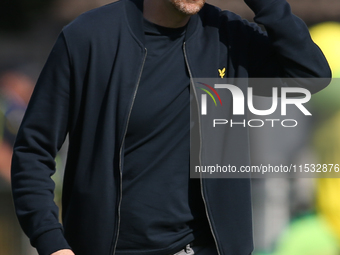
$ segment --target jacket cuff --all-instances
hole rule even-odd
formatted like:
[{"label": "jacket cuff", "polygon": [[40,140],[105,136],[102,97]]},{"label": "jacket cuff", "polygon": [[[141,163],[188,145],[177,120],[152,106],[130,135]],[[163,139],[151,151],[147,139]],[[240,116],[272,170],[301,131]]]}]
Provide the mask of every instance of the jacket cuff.
[{"label": "jacket cuff", "polygon": [[59,250],[66,249],[71,249],[66,240],[61,229],[54,229],[49,231],[42,234],[32,242],[32,246],[34,246],[37,250],[39,255],[50,255],[55,252]]},{"label": "jacket cuff", "polygon": [[244,0],[247,5],[252,9],[256,16],[259,12],[268,6],[274,3],[275,2],[286,2],[286,0]]}]

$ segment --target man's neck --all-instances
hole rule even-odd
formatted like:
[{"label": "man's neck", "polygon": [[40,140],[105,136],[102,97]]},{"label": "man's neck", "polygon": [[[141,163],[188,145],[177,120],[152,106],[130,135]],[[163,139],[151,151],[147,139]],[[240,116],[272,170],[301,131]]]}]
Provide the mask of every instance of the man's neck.
[{"label": "man's neck", "polygon": [[177,10],[169,0],[144,0],[144,9],[143,14],[144,18],[151,22],[161,26],[172,28],[176,28],[185,26],[190,19],[190,15],[184,14]]}]

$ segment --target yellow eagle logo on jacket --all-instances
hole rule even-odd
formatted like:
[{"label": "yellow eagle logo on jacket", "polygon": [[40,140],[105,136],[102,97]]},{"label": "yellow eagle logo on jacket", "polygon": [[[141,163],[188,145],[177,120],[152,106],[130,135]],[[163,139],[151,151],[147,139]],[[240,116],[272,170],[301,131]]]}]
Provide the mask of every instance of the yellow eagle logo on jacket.
[{"label": "yellow eagle logo on jacket", "polygon": [[223,78],[224,78],[225,74],[226,68],[221,69],[223,70],[219,69],[218,69],[220,77]]}]

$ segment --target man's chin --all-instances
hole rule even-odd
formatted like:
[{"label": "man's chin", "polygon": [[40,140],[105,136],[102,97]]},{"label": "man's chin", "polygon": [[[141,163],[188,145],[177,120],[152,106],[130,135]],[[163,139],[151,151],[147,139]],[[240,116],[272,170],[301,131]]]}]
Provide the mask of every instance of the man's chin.
[{"label": "man's chin", "polygon": [[170,0],[170,2],[174,5],[177,10],[186,15],[193,15],[197,13],[201,10],[205,3],[205,0]]}]

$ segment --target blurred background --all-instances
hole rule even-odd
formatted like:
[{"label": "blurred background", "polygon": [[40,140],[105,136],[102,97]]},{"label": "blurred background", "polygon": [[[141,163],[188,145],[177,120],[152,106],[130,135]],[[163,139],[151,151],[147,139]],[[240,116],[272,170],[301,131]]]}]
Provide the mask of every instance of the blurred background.
[{"label": "blurred background", "polygon": [[[0,255],[37,255],[36,251],[30,247],[28,239],[22,232],[15,217],[10,190],[10,164],[13,143],[35,83],[47,57],[61,29],[81,13],[111,2],[106,0],[36,0],[32,1],[18,0],[0,0],[0,7]],[[255,255],[340,255],[340,179],[334,179],[279,178],[275,179],[253,179],[253,204],[255,247]],[[254,165],[266,162],[275,165],[306,162],[311,163],[340,164],[340,105],[338,80],[334,79],[331,85],[321,92],[313,96],[309,106],[313,115],[310,119],[300,122],[298,128],[286,130],[280,129],[251,129],[252,159]],[[318,44],[325,54],[331,66],[334,78],[340,77],[340,0],[288,0],[294,13],[304,20],[310,29],[313,40]],[[241,0],[208,0],[207,2],[235,12],[251,22],[254,14]],[[57,157],[57,174],[53,177],[57,185],[55,201],[60,205],[60,190],[67,143]],[[257,104],[265,102],[259,97]]]}]

